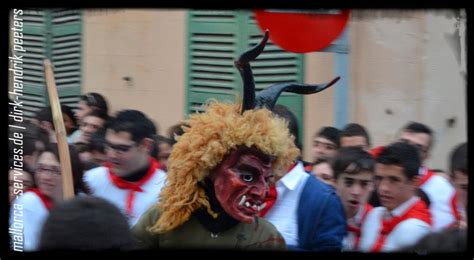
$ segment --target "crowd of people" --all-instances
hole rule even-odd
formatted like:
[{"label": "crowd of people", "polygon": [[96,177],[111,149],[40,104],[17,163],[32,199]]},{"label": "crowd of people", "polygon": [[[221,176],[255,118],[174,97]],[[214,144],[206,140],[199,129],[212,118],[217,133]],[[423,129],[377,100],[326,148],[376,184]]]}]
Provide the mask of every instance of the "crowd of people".
[{"label": "crowd of people", "polygon": [[[323,127],[314,135],[311,162],[304,161],[301,154],[302,148],[296,117],[287,107],[274,103],[286,86],[273,93],[263,91],[255,96],[253,83],[248,77],[250,61],[256,57],[265,44],[265,38],[257,48],[242,56],[236,64],[244,80],[245,99],[242,104],[209,103],[205,113],[194,114],[169,129],[166,135],[158,135],[157,125],[141,111],[127,109],[110,115],[106,99],[98,93],[88,93],[81,96],[75,114],[69,106],[61,105],[69,146],[75,198],[64,201],[62,197],[62,173],[50,106],[43,108],[34,119],[23,123],[24,152],[21,173],[10,167],[10,205],[23,205],[23,250],[28,251],[74,249],[98,250],[105,249],[127,250],[161,248],[214,248],[284,250],[304,250],[322,252],[453,252],[466,250],[468,177],[467,168],[467,143],[455,144],[450,148],[449,168],[443,171],[428,168],[426,164],[434,145],[434,132],[426,125],[419,122],[407,122],[392,143],[373,148],[368,130],[360,124],[351,123],[340,129],[330,126]],[[291,89],[312,88],[301,92],[305,94],[319,92],[330,86],[334,81],[324,86],[291,86]],[[16,194],[13,185],[21,181],[23,193]],[[14,214],[10,211],[10,222],[14,222]]]}]

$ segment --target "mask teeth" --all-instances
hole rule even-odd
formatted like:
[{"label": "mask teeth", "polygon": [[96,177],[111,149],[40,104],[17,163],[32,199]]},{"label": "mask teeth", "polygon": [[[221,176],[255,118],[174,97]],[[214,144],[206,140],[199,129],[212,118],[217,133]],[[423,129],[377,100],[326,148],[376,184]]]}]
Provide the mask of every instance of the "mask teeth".
[{"label": "mask teeth", "polygon": [[259,206],[258,207],[258,211],[260,211],[266,207],[266,203],[264,203]]},{"label": "mask teeth", "polygon": [[243,195],[239,203],[239,206],[242,206],[244,203],[246,199],[246,195]]},{"label": "mask teeth", "polygon": [[250,207],[250,203],[247,201],[246,200],[245,205],[248,209]]}]

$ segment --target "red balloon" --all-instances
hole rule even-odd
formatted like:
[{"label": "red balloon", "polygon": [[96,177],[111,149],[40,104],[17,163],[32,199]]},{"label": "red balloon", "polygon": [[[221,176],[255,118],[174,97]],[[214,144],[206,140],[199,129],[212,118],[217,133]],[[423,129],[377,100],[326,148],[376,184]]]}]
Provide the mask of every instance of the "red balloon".
[{"label": "red balloon", "polygon": [[288,51],[299,53],[304,53],[317,51],[326,47],[340,35],[347,23],[350,14],[350,10],[341,10],[334,14],[328,13],[311,13],[311,10],[306,11],[306,13],[294,13],[273,11],[255,10],[255,17],[261,30],[269,29],[272,42],[284,49]]}]

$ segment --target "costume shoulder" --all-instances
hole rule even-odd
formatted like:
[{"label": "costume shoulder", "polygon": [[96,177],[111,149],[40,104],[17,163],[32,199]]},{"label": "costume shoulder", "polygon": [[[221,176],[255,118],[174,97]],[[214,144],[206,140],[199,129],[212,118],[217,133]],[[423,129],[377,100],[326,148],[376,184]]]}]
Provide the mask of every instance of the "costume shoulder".
[{"label": "costume shoulder", "polygon": [[250,225],[245,225],[250,228],[249,232],[256,235],[251,243],[247,244],[247,249],[252,249],[275,250],[286,250],[287,248],[285,241],[283,237],[280,233],[275,227],[274,225],[265,219],[256,216],[254,223]]},{"label": "costume shoulder", "polygon": [[158,235],[154,234],[150,231],[148,229],[155,224],[158,219],[160,215],[160,211],[158,209],[156,205],[151,206],[140,218],[136,224],[132,228],[132,232],[133,236],[137,239],[141,247],[148,249],[157,248],[159,247],[159,239]]}]

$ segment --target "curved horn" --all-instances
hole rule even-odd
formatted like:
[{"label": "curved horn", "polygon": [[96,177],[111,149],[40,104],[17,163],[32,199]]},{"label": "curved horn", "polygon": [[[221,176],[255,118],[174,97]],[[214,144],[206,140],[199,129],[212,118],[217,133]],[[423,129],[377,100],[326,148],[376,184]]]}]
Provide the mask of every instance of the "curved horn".
[{"label": "curved horn", "polygon": [[246,110],[253,109],[255,106],[255,85],[254,81],[253,76],[249,62],[254,60],[263,50],[268,40],[269,36],[269,30],[267,29],[263,38],[259,44],[255,46],[251,49],[241,54],[237,61],[233,62],[239,71],[243,81],[243,102],[241,112],[242,113]]},{"label": "curved horn", "polygon": [[270,110],[272,110],[278,98],[283,91],[295,93],[300,94],[312,94],[320,92],[328,88],[338,81],[340,78],[339,76],[334,79],[328,83],[324,84],[307,85],[303,84],[291,83],[285,83],[275,84],[259,92],[256,98],[255,105],[256,108],[260,108],[264,107]]}]

